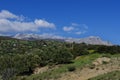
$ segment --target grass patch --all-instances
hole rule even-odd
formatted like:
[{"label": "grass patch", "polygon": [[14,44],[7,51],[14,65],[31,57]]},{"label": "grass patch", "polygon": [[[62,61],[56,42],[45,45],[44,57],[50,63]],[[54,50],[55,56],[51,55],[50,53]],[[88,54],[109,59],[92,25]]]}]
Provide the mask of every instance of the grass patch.
[{"label": "grass patch", "polygon": [[87,80],[120,80],[120,71],[113,71],[115,72],[111,72],[106,74],[100,75],[96,77],[89,79]]}]

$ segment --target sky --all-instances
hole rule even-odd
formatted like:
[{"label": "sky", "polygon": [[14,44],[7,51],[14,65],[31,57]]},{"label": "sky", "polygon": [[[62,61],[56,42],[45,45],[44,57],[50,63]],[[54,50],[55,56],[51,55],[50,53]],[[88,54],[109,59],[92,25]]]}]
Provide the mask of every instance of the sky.
[{"label": "sky", "polygon": [[109,41],[114,44],[120,44],[120,36],[119,38],[120,30],[120,1],[118,0],[1,0],[0,3],[0,35],[14,35],[18,33],[29,33],[43,35],[47,36],[51,35],[59,37],[77,38],[81,38],[91,36],[98,36],[105,40]]}]

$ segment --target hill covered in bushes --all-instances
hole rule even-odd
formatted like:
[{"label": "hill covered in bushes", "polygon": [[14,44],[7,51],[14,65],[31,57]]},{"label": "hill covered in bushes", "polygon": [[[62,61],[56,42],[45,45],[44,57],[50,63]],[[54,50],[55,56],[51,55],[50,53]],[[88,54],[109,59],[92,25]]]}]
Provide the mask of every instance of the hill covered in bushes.
[{"label": "hill covered in bushes", "polygon": [[67,64],[72,63],[72,62],[76,57],[81,56],[97,53],[102,54],[120,54],[120,46],[114,46],[96,45],[91,45],[83,43],[72,43],[62,42],[54,40],[36,40],[32,41],[26,40],[22,40],[6,37],[0,37],[0,74],[2,79],[5,80],[9,80],[15,77],[15,76],[28,75],[32,74],[35,68],[38,67],[42,67],[48,65],[52,66],[50,65]]}]

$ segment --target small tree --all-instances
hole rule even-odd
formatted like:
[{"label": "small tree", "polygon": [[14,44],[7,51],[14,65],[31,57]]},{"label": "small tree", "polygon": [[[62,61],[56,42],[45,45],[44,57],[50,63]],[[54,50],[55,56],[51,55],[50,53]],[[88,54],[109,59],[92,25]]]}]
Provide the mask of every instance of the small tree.
[{"label": "small tree", "polygon": [[2,77],[3,80],[9,80],[16,75],[16,70],[13,68],[6,68],[8,69],[3,69],[5,70],[1,73]]},{"label": "small tree", "polygon": [[70,52],[70,51],[65,48],[62,48],[61,50],[60,48],[54,56],[54,61],[59,64],[67,63],[71,62],[71,61],[73,58],[73,56]]}]

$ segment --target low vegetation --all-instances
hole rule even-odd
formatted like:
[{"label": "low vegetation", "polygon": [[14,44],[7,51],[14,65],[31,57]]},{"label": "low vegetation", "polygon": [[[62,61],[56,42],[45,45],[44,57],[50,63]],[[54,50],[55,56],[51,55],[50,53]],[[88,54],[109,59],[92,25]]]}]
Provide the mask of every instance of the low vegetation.
[{"label": "low vegetation", "polygon": [[68,72],[69,70],[71,72],[76,70],[76,67],[74,66],[69,66],[68,68]]},{"label": "low vegetation", "polygon": [[100,75],[96,77],[89,79],[90,80],[120,80],[120,71],[114,71],[109,73],[101,75]]},{"label": "low vegetation", "polygon": [[[19,79],[28,80],[38,80],[36,79],[42,80],[54,78],[55,79],[59,77],[60,77],[61,73],[63,73],[71,71],[76,71],[74,70],[83,68],[87,63],[88,65],[92,63],[92,61],[99,57],[103,56],[112,57],[109,55],[113,55],[113,56],[117,54],[119,55],[120,53],[120,46],[113,46],[95,45],[90,45],[83,43],[79,44],[75,43],[68,43],[52,40],[47,40],[31,41],[14,39],[12,38],[0,37],[0,71],[1,79],[4,80],[15,80]],[[49,69],[47,70],[49,71],[38,74],[33,74],[35,69],[38,67],[41,68],[45,66],[53,67],[52,66],[58,67],[54,69]]]},{"label": "low vegetation", "polygon": [[98,54],[90,54],[92,55],[87,56],[89,55],[83,55],[85,56],[77,57],[74,61],[73,59],[73,63],[66,64],[62,65],[59,65],[58,68],[51,70],[49,70],[43,73],[38,74],[34,74],[30,76],[26,76],[25,79],[26,80],[34,80],[32,79],[38,80],[36,79],[44,80],[49,79],[47,80],[54,79],[55,80],[61,77],[63,73],[64,74],[68,72],[71,72],[72,70],[72,72],[76,70],[79,70],[86,66],[86,64],[90,64],[93,63],[91,62],[102,55]]}]

